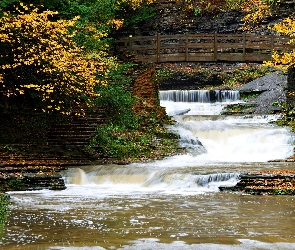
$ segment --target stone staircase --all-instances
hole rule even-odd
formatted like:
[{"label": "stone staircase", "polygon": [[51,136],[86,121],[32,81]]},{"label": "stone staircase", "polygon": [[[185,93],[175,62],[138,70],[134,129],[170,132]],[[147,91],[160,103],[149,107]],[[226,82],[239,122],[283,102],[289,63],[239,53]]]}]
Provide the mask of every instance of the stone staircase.
[{"label": "stone staircase", "polygon": [[56,124],[52,126],[48,129],[47,138],[47,144],[50,146],[56,146],[81,147],[89,145],[91,138],[94,134],[98,125],[102,125],[105,120],[104,113],[102,112],[94,116],[80,117],[74,117],[69,123],[63,124]]},{"label": "stone staircase", "polygon": [[6,144],[0,145],[0,165],[23,165],[30,164],[32,165],[39,164],[75,165],[88,164],[93,161],[98,160],[97,156],[89,152],[87,148],[96,131],[96,127],[105,123],[105,109],[99,109],[95,112],[85,117],[72,117],[69,122],[65,123],[55,124],[47,130],[46,140],[40,144],[35,142]]},{"label": "stone staircase", "polygon": [[65,170],[69,167],[100,163],[100,159],[98,155],[88,150],[87,147],[90,143],[91,139],[95,133],[97,126],[104,124],[105,120],[105,110],[101,109],[94,113],[85,117],[73,117],[68,123],[60,124],[56,124],[50,127],[47,132],[47,144],[24,143],[18,144],[0,145],[0,186],[4,191],[15,190],[38,190],[43,189],[58,190],[62,190],[66,188],[62,175],[58,172]]}]

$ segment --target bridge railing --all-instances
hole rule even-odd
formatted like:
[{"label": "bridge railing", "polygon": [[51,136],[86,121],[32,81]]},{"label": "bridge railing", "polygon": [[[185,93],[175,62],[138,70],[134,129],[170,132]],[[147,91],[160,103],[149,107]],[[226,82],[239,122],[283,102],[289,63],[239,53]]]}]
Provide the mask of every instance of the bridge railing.
[{"label": "bridge railing", "polygon": [[146,62],[165,62],[198,61],[246,61],[259,62],[266,61],[271,59],[272,51],[286,51],[294,49],[295,45],[289,44],[290,36],[259,35],[243,33],[245,34],[195,34],[173,35],[162,35],[158,34],[155,36],[141,36],[121,38],[116,41],[117,47],[121,52],[134,56],[137,61]]}]

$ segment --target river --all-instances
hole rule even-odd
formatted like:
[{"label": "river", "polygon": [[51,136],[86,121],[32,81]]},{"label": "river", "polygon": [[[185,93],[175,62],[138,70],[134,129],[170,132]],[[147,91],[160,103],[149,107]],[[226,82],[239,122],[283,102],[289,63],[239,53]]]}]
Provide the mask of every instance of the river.
[{"label": "river", "polygon": [[11,202],[8,224],[2,232],[1,249],[50,249],[54,250],[65,249],[176,249],[227,249],[231,250],[242,249],[295,249],[295,196],[254,196],[241,193],[220,192],[218,187],[237,183],[239,173],[261,170],[288,169],[295,170],[295,163],[268,162],[272,160],[287,158],[293,154],[293,135],[288,128],[277,127],[269,122],[278,119],[277,115],[250,116],[223,116],[219,114],[227,103],[238,102],[239,97],[238,93],[221,93],[161,92],[161,105],[165,107],[169,115],[173,115],[176,122],[170,129],[180,135],[180,144],[188,148],[188,153],[148,163],[135,163],[128,165],[114,165],[73,167],[63,173],[68,189],[61,191],[51,191],[47,190],[27,192],[10,192]]}]

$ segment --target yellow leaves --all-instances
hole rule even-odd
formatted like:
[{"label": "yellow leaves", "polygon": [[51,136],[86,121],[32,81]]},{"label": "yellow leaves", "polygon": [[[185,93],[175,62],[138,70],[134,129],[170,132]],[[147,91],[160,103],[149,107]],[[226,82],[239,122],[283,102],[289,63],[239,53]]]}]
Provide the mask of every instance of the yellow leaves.
[{"label": "yellow leaves", "polygon": [[154,2],[156,2],[156,0],[121,0],[117,1],[117,4],[120,5],[122,3],[128,4],[130,6],[135,10],[139,8],[142,4],[147,3],[145,4],[150,4]]},{"label": "yellow leaves", "polygon": [[6,65],[2,65],[1,67],[3,70],[12,68],[12,65],[8,64],[4,64]]},{"label": "yellow leaves", "polygon": [[121,28],[123,25],[123,19],[111,19],[113,20],[109,20],[107,24],[110,25],[114,26],[112,27],[115,28],[117,30]]},{"label": "yellow leaves", "polygon": [[[70,113],[66,103],[60,100],[68,99],[73,104],[80,105],[81,101],[85,105],[91,107],[93,99],[99,96],[95,91],[95,86],[100,84],[106,85],[109,72],[109,68],[115,68],[114,58],[109,57],[104,51],[88,54],[83,53],[83,48],[79,47],[72,41],[73,33],[69,33],[69,28],[74,26],[79,17],[76,17],[71,20],[65,20],[51,21],[50,16],[57,14],[57,12],[47,11],[41,12],[36,8],[27,14],[11,15],[5,14],[0,20],[0,42],[4,42],[9,44],[11,48],[10,54],[13,54],[11,64],[0,65],[1,74],[0,77],[0,82],[4,81],[5,71],[16,72],[15,83],[18,84],[17,88],[13,88],[7,89],[7,96],[22,94],[26,92],[33,92],[39,94],[44,104],[43,112],[59,112],[66,115]],[[88,33],[99,41],[105,34],[90,25],[86,27]],[[114,20],[109,21],[118,29],[122,24],[122,20]],[[21,8],[28,10],[22,3]],[[34,76],[32,81],[31,73]]]},{"label": "yellow leaves", "polygon": [[286,18],[286,19],[282,21],[282,22],[275,25],[271,28],[271,29],[276,31],[280,33],[284,33],[285,34],[294,36],[295,34],[295,20],[290,18]]},{"label": "yellow leaves", "polygon": [[272,15],[271,10],[269,5],[264,2],[266,1],[260,0],[250,0],[249,2],[245,2],[242,6],[242,9],[244,9],[244,12],[249,13],[244,16],[243,21],[245,22],[245,26],[241,29],[246,30],[251,30],[253,25],[254,25],[262,21],[266,18]]},{"label": "yellow leaves", "polygon": [[[272,56],[272,60],[268,62],[265,62],[265,65],[269,66],[273,66],[280,69],[285,70],[290,66],[295,65],[295,49],[292,50],[279,53],[280,52],[274,52]],[[284,34],[289,35],[294,38],[295,30],[295,19],[287,18],[286,19],[270,28],[271,29],[280,33]],[[295,45],[295,43],[294,39],[291,39],[289,43]]]}]

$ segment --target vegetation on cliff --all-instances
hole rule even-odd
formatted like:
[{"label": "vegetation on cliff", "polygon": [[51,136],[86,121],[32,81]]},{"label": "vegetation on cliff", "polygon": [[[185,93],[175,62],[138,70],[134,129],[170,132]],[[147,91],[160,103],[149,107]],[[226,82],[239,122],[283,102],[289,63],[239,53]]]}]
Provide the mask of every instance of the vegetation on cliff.
[{"label": "vegetation on cliff", "polygon": [[[135,92],[131,95],[132,76],[135,65],[118,61],[113,52],[112,37],[115,32],[124,25],[132,25],[154,15],[148,6],[152,1],[131,0],[111,1],[40,1],[16,1],[5,1],[1,3],[0,34],[0,45],[2,49],[0,64],[0,81],[1,99],[0,104],[5,115],[6,122],[1,124],[3,132],[11,127],[22,131],[27,128],[25,133],[18,133],[10,139],[13,133],[2,133],[1,139],[7,143],[11,140],[15,143],[23,142],[30,143],[44,137],[47,128],[54,122],[66,121],[72,116],[83,116],[97,107],[103,107],[106,111],[106,125],[98,128],[97,133],[90,144],[90,150],[98,152],[100,156],[122,158],[127,157],[131,158],[165,155],[164,151],[171,153],[170,147],[164,146],[169,142],[163,138],[167,132],[163,125],[167,120],[165,112],[161,111],[164,119],[160,118],[157,112],[158,103],[152,103],[151,108],[152,112],[137,112],[135,106],[142,99],[137,97]],[[42,136],[32,136],[28,141],[26,137],[32,130]],[[142,103],[141,109],[145,109],[144,103],[149,103],[149,99]],[[159,148],[159,153],[154,153],[155,148]],[[29,113],[32,119],[27,120]]]},{"label": "vegetation on cliff", "polygon": [[[92,142],[91,150],[95,151],[98,144],[105,144],[104,150],[99,149],[99,153],[115,157],[132,157],[144,154],[148,151],[153,154],[152,148],[161,146],[158,139],[164,131],[162,116],[163,112],[156,108],[159,103],[146,101],[144,96],[139,97],[131,93],[132,81],[129,76],[133,74],[134,66],[118,60],[113,46],[113,41],[121,28],[133,27],[154,16],[157,4],[161,4],[162,0],[126,0],[112,1],[108,0],[96,1],[91,0],[77,1],[46,1],[36,0],[32,1],[6,0],[0,3],[1,22],[0,33],[0,47],[2,51],[0,61],[0,86],[1,98],[0,103],[2,110],[8,113],[18,114],[18,120],[5,123],[8,124],[20,123],[22,127],[26,127],[41,134],[53,121],[66,119],[70,115],[85,115],[87,111],[103,106],[107,111],[107,122],[106,126],[99,128],[96,136]],[[269,17],[276,6],[286,1],[260,0],[253,0],[249,1],[241,0],[211,0],[207,1],[197,0],[181,1],[175,0],[182,5],[181,13],[185,16],[194,15],[205,16],[233,10],[243,11],[244,15],[245,29],[251,26],[253,21],[257,24],[263,19]],[[237,84],[237,79],[251,80],[261,75],[265,71],[237,70],[230,72],[224,73],[221,80],[225,87],[230,87]],[[35,114],[41,119],[32,119],[34,126],[25,122],[28,116],[19,117],[20,113]],[[203,72],[204,78],[208,77],[207,72],[197,69]],[[168,73],[158,71],[158,77],[163,73]],[[140,102],[141,109],[136,108]],[[194,70],[188,74],[195,74]],[[128,145],[133,141],[135,145]],[[146,108],[148,112],[142,112]]]},{"label": "vegetation on cliff", "polygon": [[[99,103],[107,110],[107,124],[97,128],[97,132],[90,144],[90,149],[96,151],[99,155],[112,161],[128,162],[133,161],[143,161],[149,159],[155,159],[174,154],[178,151],[178,145],[176,136],[168,132],[164,125],[172,122],[168,118],[163,108],[159,106],[158,88],[152,78],[155,71],[155,67],[149,66],[143,68],[129,65],[130,69],[138,71],[135,75],[135,80],[132,81],[131,76],[125,66],[124,69],[125,75],[123,84],[119,86],[117,77],[121,77],[123,72],[113,75],[113,80],[109,82],[109,87],[102,91],[102,96]],[[129,91],[125,89],[128,85]],[[100,145],[104,147],[95,148]]]},{"label": "vegetation on cliff", "polygon": [[[266,63],[267,66],[272,66],[285,70],[289,68],[290,67],[294,67],[295,63],[295,49],[291,50],[293,51],[284,52],[280,53],[276,52],[272,55],[272,61]],[[274,30],[279,33],[283,34],[288,35],[291,37],[290,44],[295,44],[295,16],[292,18],[287,18],[282,21],[282,22],[278,23],[272,27],[269,27],[273,30]]]},{"label": "vegetation on cliff", "polygon": [[5,194],[1,193],[0,194],[0,231],[3,226],[8,215],[9,196]]}]

